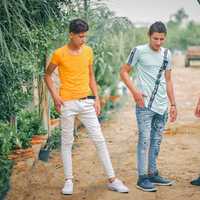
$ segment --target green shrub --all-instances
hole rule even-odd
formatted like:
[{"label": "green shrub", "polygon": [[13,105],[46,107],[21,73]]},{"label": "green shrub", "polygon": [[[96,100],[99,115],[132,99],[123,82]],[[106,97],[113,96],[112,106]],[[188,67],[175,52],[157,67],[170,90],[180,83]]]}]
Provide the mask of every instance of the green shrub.
[{"label": "green shrub", "polygon": [[52,105],[50,109],[50,118],[52,119],[56,119],[60,117],[60,115],[56,110],[54,105]]},{"label": "green shrub", "polygon": [[61,145],[61,132],[60,128],[55,128],[52,132],[52,133],[49,140],[49,144],[47,145],[49,145],[51,149],[58,149]]},{"label": "green shrub", "polygon": [[5,195],[9,189],[9,181],[12,169],[13,162],[7,159],[8,158],[4,156],[0,156],[0,199],[3,199]]},{"label": "green shrub", "polygon": [[8,155],[11,151],[13,148],[13,143],[15,139],[15,133],[14,129],[9,126],[9,124],[4,123],[0,122],[0,156],[8,156]]},{"label": "green shrub", "polygon": [[109,102],[108,100],[103,108],[102,108],[100,116],[97,118],[101,121],[109,120],[110,119],[109,114],[110,114],[110,110],[114,109],[114,105],[112,101],[110,99]]},{"label": "green shrub", "polygon": [[11,151],[17,143],[18,141],[16,135],[15,137],[15,133],[14,128],[10,127],[10,125],[9,124],[0,122],[0,199],[4,199],[3,198],[8,190],[9,188],[9,178],[11,174],[12,165],[12,161],[8,160],[8,155],[9,155]]},{"label": "green shrub", "polygon": [[40,120],[38,112],[35,110],[31,111],[25,110],[21,110],[17,115],[17,131],[22,133],[22,132],[27,134],[28,137],[32,137],[32,135],[38,132],[40,128],[41,124],[41,120]]}]

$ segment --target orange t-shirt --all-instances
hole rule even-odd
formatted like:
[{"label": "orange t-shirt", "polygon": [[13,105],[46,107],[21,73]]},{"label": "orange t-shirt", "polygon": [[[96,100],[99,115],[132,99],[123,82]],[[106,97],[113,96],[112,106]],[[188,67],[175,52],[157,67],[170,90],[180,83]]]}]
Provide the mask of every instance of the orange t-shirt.
[{"label": "orange t-shirt", "polygon": [[58,66],[58,70],[60,81],[60,95],[63,100],[70,100],[77,99],[88,96],[90,94],[89,81],[89,65],[92,65],[93,61],[93,52],[91,48],[85,45],[83,47],[82,52],[78,55],[74,55],[70,54],[68,47],[66,45],[56,50],[55,51],[51,59],[51,63],[56,65]]}]

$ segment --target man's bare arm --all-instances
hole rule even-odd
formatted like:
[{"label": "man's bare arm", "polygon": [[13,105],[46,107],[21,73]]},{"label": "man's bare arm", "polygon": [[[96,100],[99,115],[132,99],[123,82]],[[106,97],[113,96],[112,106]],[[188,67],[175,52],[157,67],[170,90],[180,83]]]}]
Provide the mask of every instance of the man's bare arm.
[{"label": "man's bare arm", "polygon": [[100,99],[99,99],[97,86],[94,73],[93,67],[91,64],[89,67],[89,83],[90,89],[91,89],[93,94],[95,97],[95,105],[94,105],[97,115],[101,114],[100,113],[100,108],[101,110],[100,103]]},{"label": "man's bare arm", "polygon": [[176,120],[177,116],[177,112],[175,99],[173,86],[173,82],[171,76],[171,70],[166,70],[165,73],[166,85],[167,89],[167,93],[170,103],[170,121],[173,122]]},{"label": "man's bare arm", "polygon": [[132,81],[129,76],[129,72],[130,73],[132,69],[130,65],[129,64],[126,64],[122,65],[122,66],[120,70],[120,74],[121,78],[130,91],[135,101],[138,106],[143,107],[145,106],[144,101],[144,94],[143,94],[137,89]]},{"label": "man's bare arm", "polygon": [[54,71],[57,67],[57,65],[50,63],[47,68],[45,74],[44,79],[47,86],[49,90],[54,101],[55,107],[58,113],[59,111],[60,113],[61,106],[63,103],[63,101],[59,95],[57,89],[55,87],[51,76]]}]

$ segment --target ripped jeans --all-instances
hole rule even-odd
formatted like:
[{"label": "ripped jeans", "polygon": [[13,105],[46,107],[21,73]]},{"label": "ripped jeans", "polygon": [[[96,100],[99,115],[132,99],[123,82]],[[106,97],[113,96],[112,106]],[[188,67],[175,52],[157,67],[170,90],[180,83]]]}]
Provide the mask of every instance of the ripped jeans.
[{"label": "ripped jeans", "polygon": [[162,141],[162,135],[165,125],[167,121],[168,115],[167,111],[162,115],[156,113],[145,107],[143,108],[136,106],[136,114],[138,129],[139,139],[138,137],[137,154],[137,168],[138,174],[139,176],[144,175],[150,175],[154,174],[158,171],[157,166],[157,158],[159,153],[161,141]]}]

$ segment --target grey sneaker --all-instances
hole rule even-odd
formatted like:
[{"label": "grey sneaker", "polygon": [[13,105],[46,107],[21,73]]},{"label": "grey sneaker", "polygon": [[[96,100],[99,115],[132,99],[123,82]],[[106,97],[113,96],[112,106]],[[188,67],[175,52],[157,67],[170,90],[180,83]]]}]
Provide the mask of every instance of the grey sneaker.
[{"label": "grey sneaker", "polygon": [[146,175],[142,175],[144,176],[139,176],[136,187],[139,189],[141,189],[143,191],[149,192],[153,192],[157,191],[156,187],[155,186],[151,181],[150,183],[149,177]]},{"label": "grey sneaker", "polygon": [[156,185],[165,186],[170,186],[174,184],[176,182],[173,180],[171,180],[163,177],[159,175],[158,171],[157,173],[156,173],[153,175],[149,176],[149,180]]}]

